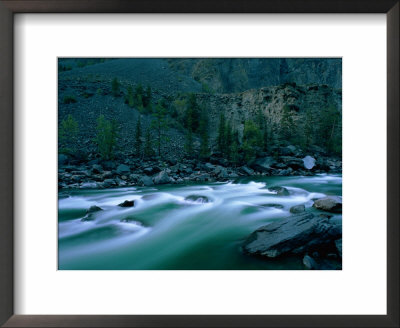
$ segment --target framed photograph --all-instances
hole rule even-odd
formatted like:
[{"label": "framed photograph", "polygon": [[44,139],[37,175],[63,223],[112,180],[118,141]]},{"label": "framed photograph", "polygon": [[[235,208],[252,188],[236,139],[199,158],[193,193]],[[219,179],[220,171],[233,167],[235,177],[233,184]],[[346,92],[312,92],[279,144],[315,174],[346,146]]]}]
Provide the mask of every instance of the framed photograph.
[{"label": "framed photograph", "polygon": [[185,3],[181,1],[93,1],[84,3],[63,1],[0,1],[1,33],[1,150],[1,218],[0,323],[6,327],[178,326],[289,327],[312,326],[399,327],[399,291],[398,287],[399,105],[399,1],[303,2],[290,0],[282,2]]}]

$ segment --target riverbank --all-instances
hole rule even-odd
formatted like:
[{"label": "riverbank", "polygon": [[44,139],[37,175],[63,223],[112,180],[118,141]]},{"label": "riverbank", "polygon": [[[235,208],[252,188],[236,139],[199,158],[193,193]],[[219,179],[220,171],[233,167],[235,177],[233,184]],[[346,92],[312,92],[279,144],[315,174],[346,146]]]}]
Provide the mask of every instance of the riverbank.
[{"label": "riverbank", "polygon": [[167,160],[156,159],[150,160],[142,160],[135,158],[127,158],[123,160],[103,161],[97,158],[85,161],[74,160],[74,159],[60,153],[58,172],[58,189],[96,189],[131,186],[149,186],[163,184],[182,184],[192,182],[221,182],[241,177],[258,176],[310,176],[323,173],[338,174],[342,173],[342,162],[338,158],[323,156],[295,156],[290,154],[277,157],[267,156],[258,158],[249,165],[233,166],[224,158],[212,158],[207,162],[203,162],[193,159],[183,159],[179,162],[171,159]]}]

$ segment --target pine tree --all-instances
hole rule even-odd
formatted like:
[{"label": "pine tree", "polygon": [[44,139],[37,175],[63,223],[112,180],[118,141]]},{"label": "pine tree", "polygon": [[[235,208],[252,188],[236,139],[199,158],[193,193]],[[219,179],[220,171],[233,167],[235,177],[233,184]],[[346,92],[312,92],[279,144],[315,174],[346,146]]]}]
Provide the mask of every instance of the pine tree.
[{"label": "pine tree", "polygon": [[156,106],[154,114],[155,118],[152,122],[152,127],[155,129],[156,133],[156,144],[158,151],[158,156],[161,156],[161,149],[162,145],[166,140],[167,142],[167,138],[165,134],[165,130],[167,129],[168,125],[166,114],[166,110],[163,105],[161,101],[159,101]]},{"label": "pine tree", "polygon": [[246,121],[244,126],[243,139],[242,148],[244,155],[244,160],[248,163],[254,160],[256,155],[257,150],[262,149],[262,137],[261,133],[256,124],[252,121]]},{"label": "pine tree", "polygon": [[143,107],[148,111],[146,112],[151,112],[151,105],[152,93],[151,88],[152,87],[148,86],[142,97],[142,99]]},{"label": "pine tree", "polygon": [[136,155],[139,156],[141,155],[142,149],[142,142],[141,138],[142,134],[141,129],[141,115],[139,115],[137,122],[135,136],[135,145]]},{"label": "pine tree", "polygon": [[282,110],[282,114],[280,122],[280,134],[282,139],[288,143],[292,142],[293,132],[295,131],[293,114],[289,107],[290,106],[284,105]]},{"label": "pine tree", "polygon": [[202,112],[200,121],[199,126],[199,130],[201,139],[200,158],[203,159],[207,159],[210,155],[209,142],[208,127],[208,123],[207,116],[204,110]]},{"label": "pine tree", "polygon": [[69,114],[66,118],[62,120],[60,125],[59,132],[59,141],[62,148],[61,147],[62,152],[70,153],[74,153],[77,149],[77,140],[78,128],[78,124],[71,114]]},{"label": "pine tree", "polygon": [[225,134],[225,117],[223,113],[221,113],[220,116],[218,132],[217,141],[217,146],[219,151],[222,155],[224,152],[226,139]]},{"label": "pine tree", "polygon": [[125,101],[125,103],[127,103],[129,107],[134,107],[134,101],[133,90],[131,86],[128,86],[127,91],[127,95]]},{"label": "pine tree", "polygon": [[112,93],[114,97],[115,97],[119,96],[120,90],[120,84],[118,80],[116,79],[118,78],[114,78],[112,81],[111,85],[112,89]]},{"label": "pine tree", "polygon": [[151,136],[150,129],[149,127],[146,132],[145,140],[144,151],[144,155],[146,158],[150,158],[150,157],[154,156],[154,151],[153,149]]},{"label": "pine tree", "polygon": [[97,120],[97,132],[95,140],[98,148],[98,151],[102,158],[106,160],[113,159],[114,157],[114,153],[118,136],[118,129],[117,122],[114,120],[109,121],[105,119],[104,115],[100,115]]}]

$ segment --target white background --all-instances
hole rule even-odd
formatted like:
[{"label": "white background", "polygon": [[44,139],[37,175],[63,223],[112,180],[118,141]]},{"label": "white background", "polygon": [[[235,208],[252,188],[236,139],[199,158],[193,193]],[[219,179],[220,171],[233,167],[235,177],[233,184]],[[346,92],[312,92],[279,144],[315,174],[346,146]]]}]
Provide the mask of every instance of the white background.
[{"label": "white background", "polygon": [[[15,314],[386,314],[386,34],[386,19],[384,15],[197,15],[16,15],[15,26],[15,159],[16,166],[15,185],[15,273]],[[303,271],[57,271],[57,174],[56,170],[57,102],[57,56],[133,57],[138,56],[167,56],[322,57],[326,56],[343,57],[343,198],[343,271]]]}]

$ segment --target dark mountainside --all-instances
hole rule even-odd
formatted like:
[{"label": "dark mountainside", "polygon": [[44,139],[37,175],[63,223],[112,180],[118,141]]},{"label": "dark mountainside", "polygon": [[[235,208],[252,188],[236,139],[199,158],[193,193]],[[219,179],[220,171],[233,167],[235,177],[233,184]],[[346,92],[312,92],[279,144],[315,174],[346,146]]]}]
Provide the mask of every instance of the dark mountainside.
[{"label": "dark mountainside", "polygon": [[59,111],[59,188],[97,188],[130,185],[146,185],[162,183],[181,183],[187,181],[218,181],[248,175],[308,175],[325,172],[341,173],[341,59],[229,59],[225,58],[207,59],[89,59],[59,59],[58,107]]}]

